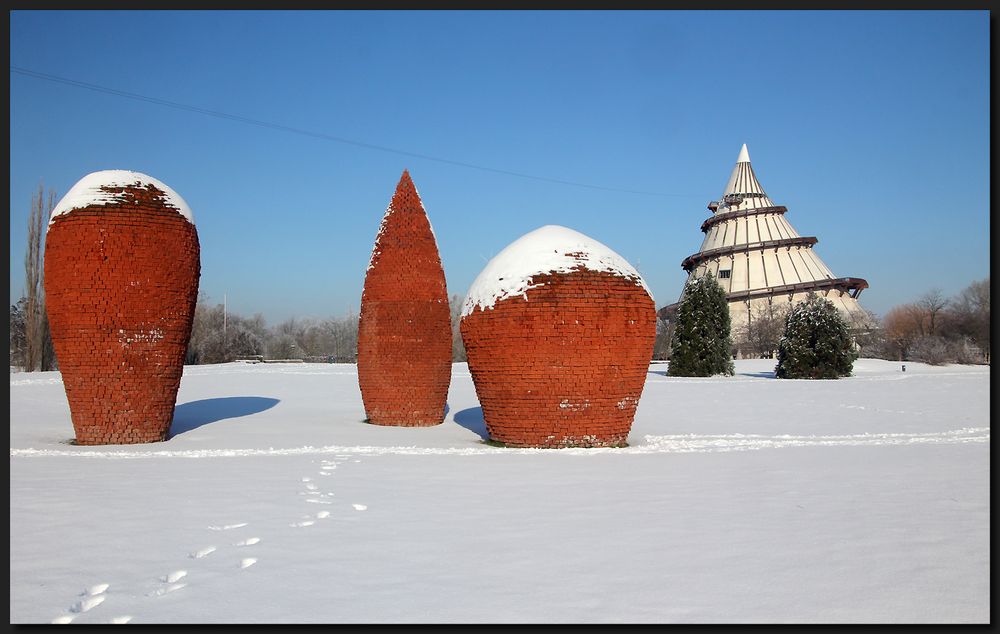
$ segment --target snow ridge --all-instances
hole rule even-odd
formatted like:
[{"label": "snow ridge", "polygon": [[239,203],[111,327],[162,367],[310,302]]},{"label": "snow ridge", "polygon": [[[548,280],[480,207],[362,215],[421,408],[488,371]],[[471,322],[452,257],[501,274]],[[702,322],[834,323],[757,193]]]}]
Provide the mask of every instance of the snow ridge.
[{"label": "snow ridge", "polygon": [[985,443],[990,441],[990,428],[968,427],[944,432],[906,433],[868,433],[848,435],[788,435],[718,434],[646,435],[643,444],[620,448],[609,447],[550,449],[528,448],[509,448],[482,446],[460,448],[400,446],[337,446],[254,449],[224,449],[153,451],[104,450],[86,451],[36,449],[10,449],[10,457],[71,457],[117,459],[171,458],[216,458],[339,454],[370,455],[490,455],[533,454],[586,456],[606,453],[625,454],[723,452],[798,447],[841,446],[872,446],[926,444]]}]

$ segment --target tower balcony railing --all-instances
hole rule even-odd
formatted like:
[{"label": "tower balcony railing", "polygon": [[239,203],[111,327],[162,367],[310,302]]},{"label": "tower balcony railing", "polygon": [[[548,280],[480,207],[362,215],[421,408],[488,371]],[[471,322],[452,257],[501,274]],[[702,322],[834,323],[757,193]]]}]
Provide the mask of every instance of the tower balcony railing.
[{"label": "tower balcony railing", "polygon": [[715,225],[737,217],[746,217],[764,214],[783,214],[787,212],[786,206],[770,206],[759,208],[718,213],[705,220],[701,226],[701,231],[706,234],[708,229]]},{"label": "tower balcony railing", "polygon": [[685,271],[689,272],[704,261],[756,250],[763,250],[771,248],[777,249],[783,247],[790,248],[794,246],[811,246],[819,242],[816,237],[807,236],[765,241],[727,246],[700,252],[689,256],[682,261],[681,266]]}]

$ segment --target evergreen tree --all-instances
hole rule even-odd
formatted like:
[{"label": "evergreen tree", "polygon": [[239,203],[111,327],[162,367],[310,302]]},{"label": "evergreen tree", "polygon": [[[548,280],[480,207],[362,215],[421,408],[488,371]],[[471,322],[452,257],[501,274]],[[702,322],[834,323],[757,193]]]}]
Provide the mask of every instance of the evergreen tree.
[{"label": "evergreen tree", "polygon": [[731,375],[735,372],[732,357],[731,319],[725,293],[714,277],[706,276],[690,280],[686,283],[677,310],[675,329],[672,340],[670,360],[667,373],[671,376],[694,376],[705,377],[719,374]]},{"label": "evergreen tree", "polygon": [[849,325],[830,301],[810,293],[807,299],[794,307],[786,320],[785,330],[778,346],[776,378],[833,379],[851,375],[854,360],[858,357],[851,339]]}]

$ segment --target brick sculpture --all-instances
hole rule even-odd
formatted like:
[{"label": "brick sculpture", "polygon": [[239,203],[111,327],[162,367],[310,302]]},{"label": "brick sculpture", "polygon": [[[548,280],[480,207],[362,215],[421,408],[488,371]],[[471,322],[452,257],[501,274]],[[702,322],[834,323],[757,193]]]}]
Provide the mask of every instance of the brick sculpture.
[{"label": "brick sculpture", "polygon": [[471,286],[463,307],[460,327],[471,372],[490,439],[513,447],[624,447],[646,378],[655,338],[655,310],[653,298],[638,272],[614,251],[580,233],[564,227],[548,225],[521,237],[490,261]]},{"label": "brick sculpture", "polygon": [[139,172],[112,170],[92,173],[80,180],[53,209],[47,231],[44,258],[44,287],[52,340],[69,403],[77,445],[148,443],[165,440],[171,425],[197,298],[200,269],[200,246],[191,211],[182,198],[160,181]]},{"label": "brick sculpture", "polygon": [[452,340],[450,314],[445,278],[432,228],[419,196],[408,172],[404,171],[381,223],[364,282],[359,320],[357,368],[360,388],[368,422],[380,425],[405,426],[431,426],[443,422],[452,364]]}]

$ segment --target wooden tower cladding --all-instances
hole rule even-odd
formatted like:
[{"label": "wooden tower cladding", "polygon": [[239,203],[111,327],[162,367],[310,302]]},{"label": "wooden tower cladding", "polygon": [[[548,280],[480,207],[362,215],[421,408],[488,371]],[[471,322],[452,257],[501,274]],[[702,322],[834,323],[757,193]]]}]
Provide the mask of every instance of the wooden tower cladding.
[{"label": "wooden tower cladding", "polygon": [[48,228],[44,254],[44,284],[51,335],[69,403],[77,445],[146,443],[165,440],[171,425],[197,298],[200,269],[200,246],[192,215],[184,200],[162,182],[140,173],[116,170],[92,173],[80,180],[53,210]]},{"label": "wooden tower cladding", "polygon": [[420,198],[408,172],[404,171],[382,220],[365,278],[359,320],[358,345],[358,372],[359,384],[368,421],[373,424],[399,426],[431,426],[443,422],[452,366],[452,334],[446,282],[434,234]]},{"label": "wooden tower cladding", "polygon": [[643,388],[655,340],[656,320],[653,298],[638,272],[620,256],[603,245],[571,229],[550,225],[523,236],[495,257],[474,282],[465,301],[460,325],[469,365],[490,439],[515,447],[570,447],[625,446]]}]

